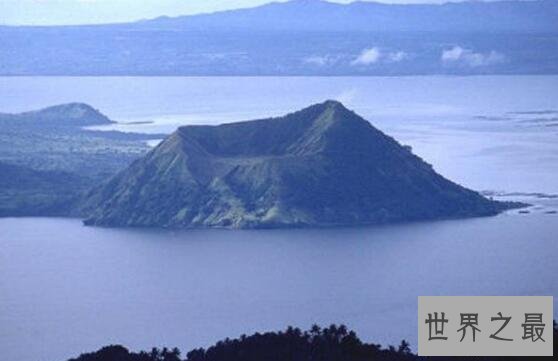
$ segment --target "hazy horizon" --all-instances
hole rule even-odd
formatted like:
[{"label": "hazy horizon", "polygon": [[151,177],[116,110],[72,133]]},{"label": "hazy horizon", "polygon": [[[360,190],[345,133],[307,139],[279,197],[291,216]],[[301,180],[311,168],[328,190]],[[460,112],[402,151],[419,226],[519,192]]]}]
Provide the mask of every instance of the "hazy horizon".
[{"label": "hazy horizon", "polygon": [[[132,0],[122,0],[116,1],[100,0],[0,0],[0,25],[14,26],[25,25],[42,25],[46,26],[63,25],[80,25],[130,22],[164,16],[174,16],[191,15],[254,7],[274,2],[286,2],[287,0],[198,0],[187,1],[175,0],[146,0],[139,3]],[[359,0],[364,1],[397,4],[439,4],[451,2],[463,2],[472,0]],[[355,0],[327,0],[328,2],[343,3],[351,3]],[[483,0],[487,1],[505,1],[503,0]],[[514,1],[528,1],[526,0],[510,0]]]}]

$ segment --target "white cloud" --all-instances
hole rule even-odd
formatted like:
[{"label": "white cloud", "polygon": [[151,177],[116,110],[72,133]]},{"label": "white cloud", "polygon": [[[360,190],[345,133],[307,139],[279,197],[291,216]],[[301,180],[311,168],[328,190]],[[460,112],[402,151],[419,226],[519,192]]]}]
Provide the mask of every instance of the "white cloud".
[{"label": "white cloud", "polygon": [[459,60],[462,56],[464,52],[463,48],[459,46],[454,46],[454,47],[448,50],[444,50],[442,53],[442,61],[455,61]]},{"label": "white cloud", "polygon": [[355,66],[360,65],[365,65],[363,66],[374,64],[380,62],[400,62],[408,58],[408,54],[403,51],[388,52],[384,52],[377,47],[373,47],[371,48],[367,48],[363,50],[358,57],[351,61],[351,65]]},{"label": "white cloud", "polygon": [[406,52],[400,51],[396,51],[398,52],[393,52],[388,54],[387,57],[389,61],[394,62],[400,62],[408,58],[408,54]]},{"label": "white cloud", "polygon": [[381,56],[381,52],[380,51],[377,47],[372,47],[374,48],[368,48],[363,50],[358,57],[351,62],[351,65],[369,65],[378,62]]},{"label": "white cloud", "polygon": [[462,48],[461,46],[454,46],[453,48],[442,51],[441,60],[447,64],[462,64],[474,67],[487,66],[497,64],[502,62],[505,60],[505,56],[493,50],[487,53],[475,52],[469,49]]},{"label": "white cloud", "polygon": [[347,105],[353,102],[353,101],[357,95],[357,90],[353,88],[352,89],[348,89],[343,91],[338,95],[334,98],[338,101],[346,105]]},{"label": "white cloud", "polygon": [[330,58],[329,56],[312,56],[304,59],[304,63],[320,66],[324,66],[329,64],[331,59]]}]

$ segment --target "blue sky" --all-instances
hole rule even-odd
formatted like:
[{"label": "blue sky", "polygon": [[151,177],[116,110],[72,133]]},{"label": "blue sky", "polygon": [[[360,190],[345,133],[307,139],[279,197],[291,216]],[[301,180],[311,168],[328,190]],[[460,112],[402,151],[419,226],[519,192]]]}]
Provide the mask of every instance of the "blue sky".
[{"label": "blue sky", "polygon": [[[155,17],[163,15],[175,16],[189,14],[255,6],[270,2],[270,0],[0,0],[0,24],[23,25],[87,24],[92,23],[123,22]],[[378,0],[387,3],[436,3],[447,2],[447,0]],[[329,0],[342,3],[352,2],[350,0]]]}]

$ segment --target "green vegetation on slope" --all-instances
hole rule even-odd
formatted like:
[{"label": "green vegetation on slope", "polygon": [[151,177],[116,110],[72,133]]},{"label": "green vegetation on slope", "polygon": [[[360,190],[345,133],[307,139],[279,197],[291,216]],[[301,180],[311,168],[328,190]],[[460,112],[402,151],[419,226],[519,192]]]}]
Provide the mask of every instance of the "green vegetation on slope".
[{"label": "green vegetation on slope", "polygon": [[72,103],[19,114],[0,114],[0,216],[59,216],[75,214],[76,203],[84,191],[103,182],[150,150],[145,141],[153,136],[112,132],[90,131],[83,127],[109,124],[113,121],[86,104]]},{"label": "green vegetation on slope", "polygon": [[427,163],[338,102],[328,101],[282,117],[214,126],[183,126],[147,155],[116,176],[104,186],[90,193],[84,213],[88,215],[86,224],[110,226],[177,227],[220,227],[243,228],[352,225],[494,215],[510,205],[491,201],[440,176]]}]

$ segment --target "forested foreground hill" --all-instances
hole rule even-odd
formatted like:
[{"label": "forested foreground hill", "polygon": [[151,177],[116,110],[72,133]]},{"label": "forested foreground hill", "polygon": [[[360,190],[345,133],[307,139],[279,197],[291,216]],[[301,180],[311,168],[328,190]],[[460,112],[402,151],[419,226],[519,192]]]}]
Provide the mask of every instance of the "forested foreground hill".
[{"label": "forested foreground hill", "polygon": [[[379,345],[361,341],[356,334],[345,327],[333,325],[323,329],[314,325],[311,330],[304,332],[297,328],[290,328],[282,332],[257,333],[250,336],[244,335],[237,339],[232,340],[228,339],[221,341],[206,349],[201,348],[190,351],[183,357],[178,349],[153,349],[149,352],[132,352],[121,346],[111,346],[103,348],[96,352],[84,354],[68,361],[219,361],[375,361],[379,360],[408,361],[432,359],[437,361],[456,360],[462,361],[507,360],[530,359],[514,357],[420,357],[412,353],[407,342],[403,340],[398,347],[383,348]],[[558,329],[555,322],[553,334],[556,341]],[[554,355],[558,354],[557,345],[555,341],[554,346]]]}]

